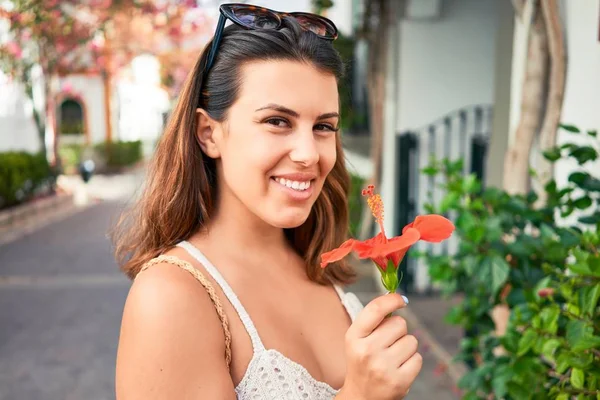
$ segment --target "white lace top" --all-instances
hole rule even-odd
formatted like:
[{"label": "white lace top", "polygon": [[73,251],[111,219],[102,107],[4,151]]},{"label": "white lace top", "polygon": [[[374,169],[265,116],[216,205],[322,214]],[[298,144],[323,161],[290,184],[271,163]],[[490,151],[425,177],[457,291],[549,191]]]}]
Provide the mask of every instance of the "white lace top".
[{"label": "white lace top", "polygon": [[[265,348],[250,317],[229,285],[210,261],[195,247],[188,242],[184,241],[178,244],[203,265],[206,270],[221,287],[223,291],[239,315],[251,339],[253,348],[253,356],[242,379],[235,389],[238,400],[300,400],[309,399],[313,400],[332,399],[338,392],[328,384],[317,380],[316,381],[304,367],[281,354],[277,350]],[[337,284],[335,288],[352,321],[363,307],[358,298],[352,293],[345,293]]]}]

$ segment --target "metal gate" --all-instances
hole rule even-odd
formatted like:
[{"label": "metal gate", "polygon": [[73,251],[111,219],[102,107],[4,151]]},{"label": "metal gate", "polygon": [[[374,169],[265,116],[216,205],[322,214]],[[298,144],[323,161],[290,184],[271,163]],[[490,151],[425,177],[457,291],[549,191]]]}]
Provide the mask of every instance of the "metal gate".
[{"label": "metal gate", "polygon": [[[438,159],[446,158],[454,160],[461,158],[464,160],[464,173],[475,173],[480,179],[484,179],[488,142],[491,131],[492,107],[480,105],[461,109],[442,118],[420,129],[402,132],[396,138],[395,148],[396,160],[396,195],[394,233],[399,234],[402,228],[409,223],[418,215],[424,213],[423,205],[431,198],[437,205],[443,195],[438,186],[440,179],[421,174],[421,169],[429,164],[431,157]],[[403,274],[401,288],[403,292],[417,291],[426,292],[433,290],[430,282],[426,265],[420,260],[405,258],[400,267]],[[450,240],[437,247],[419,242],[419,250],[449,253],[454,251],[456,243]]]}]

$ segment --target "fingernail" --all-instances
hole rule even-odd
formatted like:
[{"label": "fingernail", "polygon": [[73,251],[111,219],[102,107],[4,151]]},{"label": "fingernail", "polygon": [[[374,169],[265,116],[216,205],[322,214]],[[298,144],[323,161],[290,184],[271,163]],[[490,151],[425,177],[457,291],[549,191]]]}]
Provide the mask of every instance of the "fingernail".
[{"label": "fingernail", "polygon": [[402,296],[402,297],[406,304],[409,304],[409,301],[407,297],[403,295]]}]

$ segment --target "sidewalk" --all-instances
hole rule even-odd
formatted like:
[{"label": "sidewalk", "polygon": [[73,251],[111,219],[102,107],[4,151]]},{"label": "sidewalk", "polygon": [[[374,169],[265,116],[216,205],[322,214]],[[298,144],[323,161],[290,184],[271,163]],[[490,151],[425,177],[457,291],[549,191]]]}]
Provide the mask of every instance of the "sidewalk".
[{"label": "sidewalk", "polygon": [[[460,396],[456,388],[455,382],[463,371],[459,366],[452,365],[448,368],[449,359],[456,353],[461,335],[460,330],[445,323],[443,318],[451,305],[446,301],[437,297],[432,297],[413,295],[409,297],[410,305],[399,313],[407,320],[409,332],[417,337],[419,341],[419,351],[423,357],[423,366],[419,376],[413,385],[407,399],[414,399],[459,400]],[[367,270],[369,266],[357,266],[360,278],[356,283],[348,287],[347,290],[355,293],[364,305],[381,294],[372,274]]]}]

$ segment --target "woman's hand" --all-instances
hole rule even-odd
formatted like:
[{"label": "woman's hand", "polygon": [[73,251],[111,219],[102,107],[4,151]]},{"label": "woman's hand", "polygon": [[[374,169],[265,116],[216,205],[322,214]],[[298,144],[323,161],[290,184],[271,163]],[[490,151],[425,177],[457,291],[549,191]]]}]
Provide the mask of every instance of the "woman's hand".
[{"label": "woman's hand", "polygon": [[401,399],[405,396],[421,369],[422,363],[422,357],[417,351],[418,343],[415,337],[407,334],[407,325],[405,320],[399,316],[385,317],[392,312],[407,305],[401,295],[393,293],[380,296],[369,303],[361,312],[348,330],[345,337],[346,345],[347,372],[345,382],[337,398],[342,399],[365,400],[392,400]]}]

